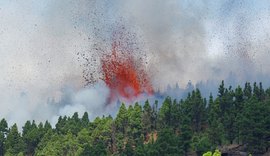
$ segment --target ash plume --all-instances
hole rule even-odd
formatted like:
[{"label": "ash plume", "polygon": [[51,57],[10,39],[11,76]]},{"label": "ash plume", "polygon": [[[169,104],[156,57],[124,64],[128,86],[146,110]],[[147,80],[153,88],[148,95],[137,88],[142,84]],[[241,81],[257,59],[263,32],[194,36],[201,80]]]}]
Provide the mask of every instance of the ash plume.
[{"label": "ash plume", "polygon": [[[84,110],[92,113],[92,117],[105,113],[110,113],[103,99],[108,97],[107,88],[100,79],[101,57],[111,51],[112,36],[116,31],[119,36],[119,29],[125,27],[124,39],[137,58],[141,57],[154,90],[166,91],[166,86],[180,85],[175,89],[169,89],[168,94],[174,94],[179,91],[183,95],[191,88],[196,87],[204,89],[206,96],[223,80],[231,85],[242,84],[246,81],[262,81],[265,85],[269,85],[270,67],[269,59],[270,7],[270,3],[265,0],[259,2],[254,0],[248,1],[241,0],[237,1],[229,0],[208,1],[202,0],[191,1],[177,0],[166,1],[162,0],[117,0],[113,1],[107,0],[81,0],[73,1],[69,0],[27,1],[11,1],[5,0],[0,2],[0,99],[0,111],[1,117],[6,117],[11,122],[19,122],[23,124],[23,120],[34,119],[39,121],[54,120],[60,115],[69,115],[74,111],[82,112]],[[92,103],[86,101],[98,101]],[[99,94],[104,96],[94,96]]]},{"label": "ash plume", "polygon": [[143,33],[149,52],[153,55],[150,68],[157,68],[157,73],[153,77],[155,83],[165,86],[168,82],[174,84],[177,82],[183,87],[190,80],[195,83],[211,81],[220,81],[228,78],[233,74],[236,82],[251,81],[265,81],[262,75],[269,75],[269,65],[266,60],[269,58],[268,46],[269,36],[263,34],[263,32],[270,33],[269,28],[266,23],[269,23],[269,18],[266,16],[270,14],[268,9],[260,10],[262,6],[254,5],[255,1],[250,2],[242,1],[220,1],[216,2],[200,1],[193,2],[183,1],[142,1],[138,1],[121,1],[125,4],[122,15],[130,14],[130,21],[133,21]]}]

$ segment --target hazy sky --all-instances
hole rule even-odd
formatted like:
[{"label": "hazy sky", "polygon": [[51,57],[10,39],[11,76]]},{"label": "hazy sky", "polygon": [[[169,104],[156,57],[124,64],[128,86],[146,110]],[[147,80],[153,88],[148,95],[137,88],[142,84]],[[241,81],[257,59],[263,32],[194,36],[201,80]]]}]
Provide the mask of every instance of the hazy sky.
[{"label": "hazy sky", "polygon": [[[234,44],[242,44],[248,48],[247,52],[250,58],[257,63],[255,66],[268,66],[267,62],[259,59],[265,56],[258,53],[264,53],[269,51],[268,46],[270,25],[269,22],[269,13],[270,5],[269,1],[257,1],[253,0],[247,1],[242,0],[238,1],[231,0],[227,1],[222,0],[216,1],[199,1],[173,0],[166,2],[160,0],[156,1],[151,0],[146,2],[141,0],[135,1],[125,1],[121,0],[113,1],[105,0],[98,2],[91,0],[67,1],[61,0],[57,1],[49,0],[27,0],[23,1],[13,0],[2,0],[0,3],[0,65],[1,77],[0,82],[1,86],[6,86],[15,87],[19,89],[28,89],[24,86],[35,87],[39,86],[43,88],[50,88],[58,84],[62,85],[66,81],[75,81],[81,83],[81,71],[78,60],[76,62],[76,52],[89,50],[92,42],[88,38],[93,36],[93,25],[105,29],[110,29],[110,26],[103,26],[105,23],[109,25],[117,21],[121,17],[130,20],[134,19],[133,25],[141,30],[142,37],[150,46],[150,51],[155,53],[150,44],[162,44],[162,40],[166,40],[170,41],[170,48],[176,48],[180,50],[170,49],[166,52],[163,51],[159,53],[175,53],[180,55],[188,53],[194,53],[194,55],[190,57],[200,65],[199,59],[208,59],[206,63],[215,63],[218,57],[235,57],[235,54],[239,47]],[[98,21],[93,19],[93,11],[104,14],[101,16],[96,16],[101,20],[96,24],[91,23]],[[188,75],[182,83],[188,80],[198,81],[201,78],[192,78],[197,75]],[[198,46],[198,49],[188,46],[193,45]],[[151,37],[158,37],[155,42]],[[166,49],[168,43],[163,43]],[[191,68],[191,72],[198,70]],[[267,73],[268,68],[262,71]],[[188,48],[185,52],[184,45]],[[196,53],[193,51],[203,51]],[[179,63],[172,62],[177,65]]]},{"label": "hazy sky", "polygon": [[[270,49],[269,45],[270,37],[270,2],[266,0],[226,0],[189,0],[113,0],[4,0],[0,0],[0,103],[0,116],[12,116],[16,111],[19,115],[14,121],[21,117],[24,113],[25,119],[34,117],[30,114],[34,112],[47,102],[47,97],[54,97],[60,102],[63,95],[63,88],[68,86],[74,88],[75,96],[80,93],[84,83],[82,76],[83,67],[77,57],[77,53],[91,53],[94,44],[102,39],[109,38],[117,23],[121,23],[138,36],[138,42],[143,43],[141,48],[146,52],[150,60],[149,66],[153,83],[157,88],[165,86],[169,83],[173,84],[177,82],[183,87],[190,80],[195,83],[201,81],[213,80],[218,81],[227,78],[230,73],[234,73],[236,81],[259,80],[261,75],[270,76]],[[98,45],[106,46],[105,42]],[[42,119],[49,117],[45,115]]]}]

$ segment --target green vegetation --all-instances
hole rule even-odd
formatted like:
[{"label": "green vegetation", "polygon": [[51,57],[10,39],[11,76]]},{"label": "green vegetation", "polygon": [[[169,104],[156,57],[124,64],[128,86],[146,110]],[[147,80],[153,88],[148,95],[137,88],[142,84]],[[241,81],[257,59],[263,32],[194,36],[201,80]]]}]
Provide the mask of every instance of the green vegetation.
[{"label": "green vegetation", "polygon": [[97,117],[94,121],[89,121],[87,112],[80,118],[77,112],[72,117],[60,116],[57,123],[53,129],[49,122],[36,124],[35,121],[27,121],[22,128],[22,133],[19,132],[16,123],[9,128],[5,119],[0,120],[0,155],[35,155],[39,156],[70,155],[93,156],[98,155],[141,156],[186,155],[190,153],[197,153],[197,155],[210,156],[219,156],[222,154],[216,149],[219,147],[232,144],[239,144],[244,145],[246,153],[265,153],[270,146],[270,89],[264,90],[261,83],[259,85],[246,83],[244,88],[238,87],[234,89],[231,87],[226,88],[223,81],[219,87],[217,98],[210,95],[209,99],[203,98],[199,90],[197,89],[188,94],[187,98],[179,101],[167,97],[159,107],[157,102],[151,103],[148,101],[142,106],[137,103],[129,106],[122,104],[115,118],[109,116]]},{"label": "green vegetation", "polygon": [[221,152],[219,150],[215,150],[215,151],[212,155],[212,153],[213,152],[209,151],[203,154],[203,156],[221,156]]}]

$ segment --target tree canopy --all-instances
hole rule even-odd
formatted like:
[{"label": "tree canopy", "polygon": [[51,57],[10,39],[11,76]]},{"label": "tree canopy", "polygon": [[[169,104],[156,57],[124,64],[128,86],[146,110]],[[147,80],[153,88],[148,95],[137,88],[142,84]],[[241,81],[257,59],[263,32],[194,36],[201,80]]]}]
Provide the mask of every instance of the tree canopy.
[{"label": "tree canopy", "polygon": [[22,132],[20,133],[16,124],[9,127],[5,118],[0,121],[0,155],[39,155],[41,156],[50,155],[121,155],[125,156],[188,155],[193,153],[206,156],[219,155],[222,153],[215,149],[225,146],[235,144],[242,146],[245,152],[253,154],[262,154],[266,152],[270,146],[270,88],[265,90],[260,82],[252,84],[246,83],[242,89],[239,85],[235,88],[227,87],[223,80],[218,89],[216,98],[211,93],[209,98],[203,98],[199,89],[192,90],[185,99],[177,100],[167,96],[159,105],[157,101],[153,103],[147,100],[143,105],[136,103],[132,105],[127,105],[122,103],[115,118],[108,116],[97,117],[91,122],[86,111],[81,118],[76,111],[71,117],[65,116],[60,116],[54,128],[48,121],[36,124],[35,120],[26,122],[22,128]]}]

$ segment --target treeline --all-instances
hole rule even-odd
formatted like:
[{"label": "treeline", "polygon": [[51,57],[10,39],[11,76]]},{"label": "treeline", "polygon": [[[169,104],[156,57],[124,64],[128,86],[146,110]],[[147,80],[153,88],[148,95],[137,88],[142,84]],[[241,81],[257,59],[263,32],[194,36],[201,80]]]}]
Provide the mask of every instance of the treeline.
[{"label": "treeline", "polygon": [[246,83],[243,89],[239,86],[233,89],[231,86],[226,88],[222,80],[216,99],[211,95],[207,99],[202,97],[199,88],[188,94],[187,98],[179,101],[167,97],[159,107],[157,101],[151,104],[147,100],[143,106],[137,103],[129,106],[122,104],[115,119],[110,116],[97,117],[94,121],[89,121],[87,111],[80,119],[77,112],[72,117],[60,116],[57,123],[53,129],[49,122],[36,124],[35,121],[27,121],[22,129],[22,133],[19,132],[16,123],[9,128],[5,118],[0,121],[0,155],[35,155],[39,156],[70,155],[90,156],[103,155],[143,156],[184,155],[195,153],[199,155],[208,151],[214,151],[216,148],[224,145],[235,144],[243,145],[247,153],[258,154],[266,152],[270,146],[270,89],[264,90],[261,83],[257,84]]}]

